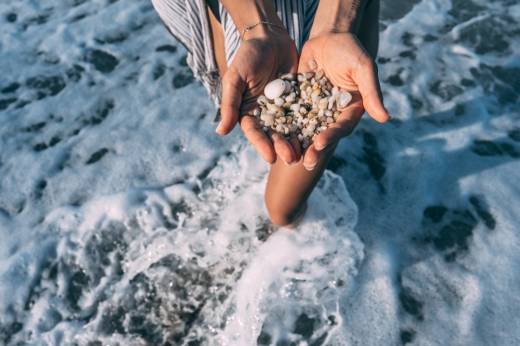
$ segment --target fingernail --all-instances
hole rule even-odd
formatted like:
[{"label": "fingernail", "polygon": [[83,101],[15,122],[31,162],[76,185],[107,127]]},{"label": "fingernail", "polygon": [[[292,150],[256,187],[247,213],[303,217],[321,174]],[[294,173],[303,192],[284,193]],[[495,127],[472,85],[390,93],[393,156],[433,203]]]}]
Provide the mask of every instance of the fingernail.
[{"label": "fingernail", "polygon": [[222,122],[219,122],[219,123],[216,129],[215,130],[215,131],[217,134],[221,135],[223,134],[222,131],[221,126],[222,128]]},{"label": "fingernail", "polygon": [[310,165],[308,165],[304,164],[304,168],[309,171],[312,171],[316,166],[316,164]]},{"label": "fingernail", "polygon": [[316,150],[320,151],[326,148],[328,144],[322,145],[324,144],[318,145],[320,144],[315,144],[314,146]]}]

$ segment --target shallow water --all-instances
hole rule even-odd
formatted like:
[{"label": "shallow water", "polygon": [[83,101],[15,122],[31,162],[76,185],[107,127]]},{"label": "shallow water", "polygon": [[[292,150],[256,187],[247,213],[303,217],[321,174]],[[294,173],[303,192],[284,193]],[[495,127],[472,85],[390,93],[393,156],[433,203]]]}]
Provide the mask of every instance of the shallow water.
[{"label": "shallow water", "polygon": [[394,120],[384,127],[365,118],[355,133],[342,143],[310,200],[309,212],[297,231],[280,230],[273,234],[261,199],[267,168],[237,132],[223,139],[213,134],[214,107],[185,64],[185,50],[168,35],[148,1],[63,0],[42,2],[26,1],[0,4],[0,240],[0,345],[518,345],[520,341],[519,261],[520,189],[520,98],[520,6],[514,1],[413,1],[382,4],[382,26],[379,65],[385,100]]}]

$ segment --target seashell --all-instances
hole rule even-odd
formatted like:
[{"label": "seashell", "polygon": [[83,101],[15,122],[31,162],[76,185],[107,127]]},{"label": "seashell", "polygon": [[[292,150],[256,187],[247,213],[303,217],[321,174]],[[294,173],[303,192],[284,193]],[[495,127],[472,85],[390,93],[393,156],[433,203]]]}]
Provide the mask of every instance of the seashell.
[{"label": "seashell", "polygon": [[280,107],[284,104],[284,100],[282,98],[278,97],[274,99],[274,103],[275,105]]},{"label": "seashell", "polygon": [[274,117],[273,115],[264,113],[264,114],[261,115],[261,120],[265,122],[263,123],[267,126],[272,126],[274,123]]},{"label": "seashell", "polygon": [[280,76],[280,78],[284,80],[294,81],[293,80],[295,79],[295,75],[291,73],[287,73]]},{"label": "seashell", "polygon": [[318,70],[315,75],[315,77],[318,81],[319,80],[324,76],[324,71],[322,70]]},{"label": "seashell", "polygon": [[291,109],[294,113],[298,113],[300,110],[300,105],[298,104],[292,104],[290,107],[290,111]]},{"label": "seashell", "polygon": [[274,99],[279,97],[285,92],[287,85],[288,84],[290,89],[290,84],[285,81],[281,79],[275,79],[267,84],[264,89],[264,95],[269,99],[274,100]]},{"label": "seashell", "polygon": [[333,106],[334,106],[335,98],[336,97],[329,97],[328,99],[328,103],[327,108],[328,110],[332,110]]},{"label": "seashell", "polygon": [[304,76],[305,80],[309,80],[313,78],[314,74],[313,72],[308,72],[304,73]]},{"label": "seashell", "polygon": [[339,93],[339,89],[338,88],[334,86],[331,91],[333,96],[334,95],[335,95]]},{"label": "seashell", "polygon": [[343,91],[342,91],[338,93],[336,97],[337,97],[336,101],[337,107],[338,109],[342,109],[346,107],[350,102],[352,100],[352,96],[349,92]]},{"label": "seashell", "polygon": [[255,108],[253,111],[252,115],[256,117],[260,116],[261,112],[259,108]]},{"label": "seashell", "polygon": [[268,112],[270,112],[274,114],[282,110],[281,109],[279,106],[278,106],[274,104],[268,103],[266,106]]},{"label": "seashell", "polygon": [[321,110],[326,110],[328,106],[328,100],[327,98],[324,98],[320,99],[320,100],[318,104],[318,108]]},{"label": "seashell", "polygon": [[268,99],[263,95],[262,95],[258,97],[257,102],[260,105],[267,105],[265,104],[269,103]]}]

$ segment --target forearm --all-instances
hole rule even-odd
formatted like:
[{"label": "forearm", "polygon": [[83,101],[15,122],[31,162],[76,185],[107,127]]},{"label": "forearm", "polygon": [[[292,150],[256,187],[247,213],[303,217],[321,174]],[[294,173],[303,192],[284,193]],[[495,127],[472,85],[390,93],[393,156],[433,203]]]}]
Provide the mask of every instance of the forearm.
[{"label": "forearm", "polygon": [[226,9],[232,18],[239,32],[242,33],[245,28],[263,21],[266,21],[275,25],[274,26],[266,25],[259,25],[250,33],[246,36],[250,38],[256,35],[262,35],[267,34],[272,31],[280,30],[283,25],[278,16],[271,0],[219,0]]},{"label": "forearm", "polygon": [[[310,35],[310,39],[323,33],[338,32],[336,33],[347,32],[356,34],[365,8],[367,4],[370,0],[320,0],[316,13]],[[371,0],[375,2],[379,0]]]}]

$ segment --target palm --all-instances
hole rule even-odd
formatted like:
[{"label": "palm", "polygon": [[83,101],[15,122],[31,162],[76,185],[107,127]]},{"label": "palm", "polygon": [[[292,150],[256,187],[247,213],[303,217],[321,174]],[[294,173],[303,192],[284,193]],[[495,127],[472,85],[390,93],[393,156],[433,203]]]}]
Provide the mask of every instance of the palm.
[{"label": "palm", "polygon": [[299,160],[300,152],[296,142],[288,142],[281,136],[275,134],[270,138],[263,132],[260,125],[255,117],[248,115],[251,110],[256,106],[256,99],[262,94],[266,84],[280,75],[289,72],[297,72],[298,58],[294,43],[287,35],[283,36],[268,40],[260,39],[253,39],[242,42],[228,70],[223,77],[222,82],[223,90],[221,108],[222,120],[217,132],[221,134],[227,134],[238,121],[246,137],[267,162],[273,163],[279,155],[287,163]]},{"label": "palm", "polygon": [[343,137],[351,133],[358,123],[366,109],[371,117],[380,122],[386,122],[389,118],[388,114],[383,105],[375,64],[355,36],[347,33],[330,33],[310,39],[304,46],[299,60],[299,72],[303,72],[322,69],[333,85],[349,91],[353,94],[353,100],[342,113],[337,122],[332,124],[329,128],[314,138],[314,144],[309,147],[305,153],[304,162],[310,166],[322,155],[321,150],[326,147],[331,147]]},{"label": "palm", "polygon": [[277,77],[281,74],[296,70],[298,61],[297,54],[294,44],[290,47],[274,54],[272,45],[260,40],[251,40],[243,42],[236,55],[230,68],[235,69],[237,73],[246,84],[246,90],[243,96],[242,105],[242,113],[245,114],[254,106],[257,98],[262,95],[265,85]]}]

